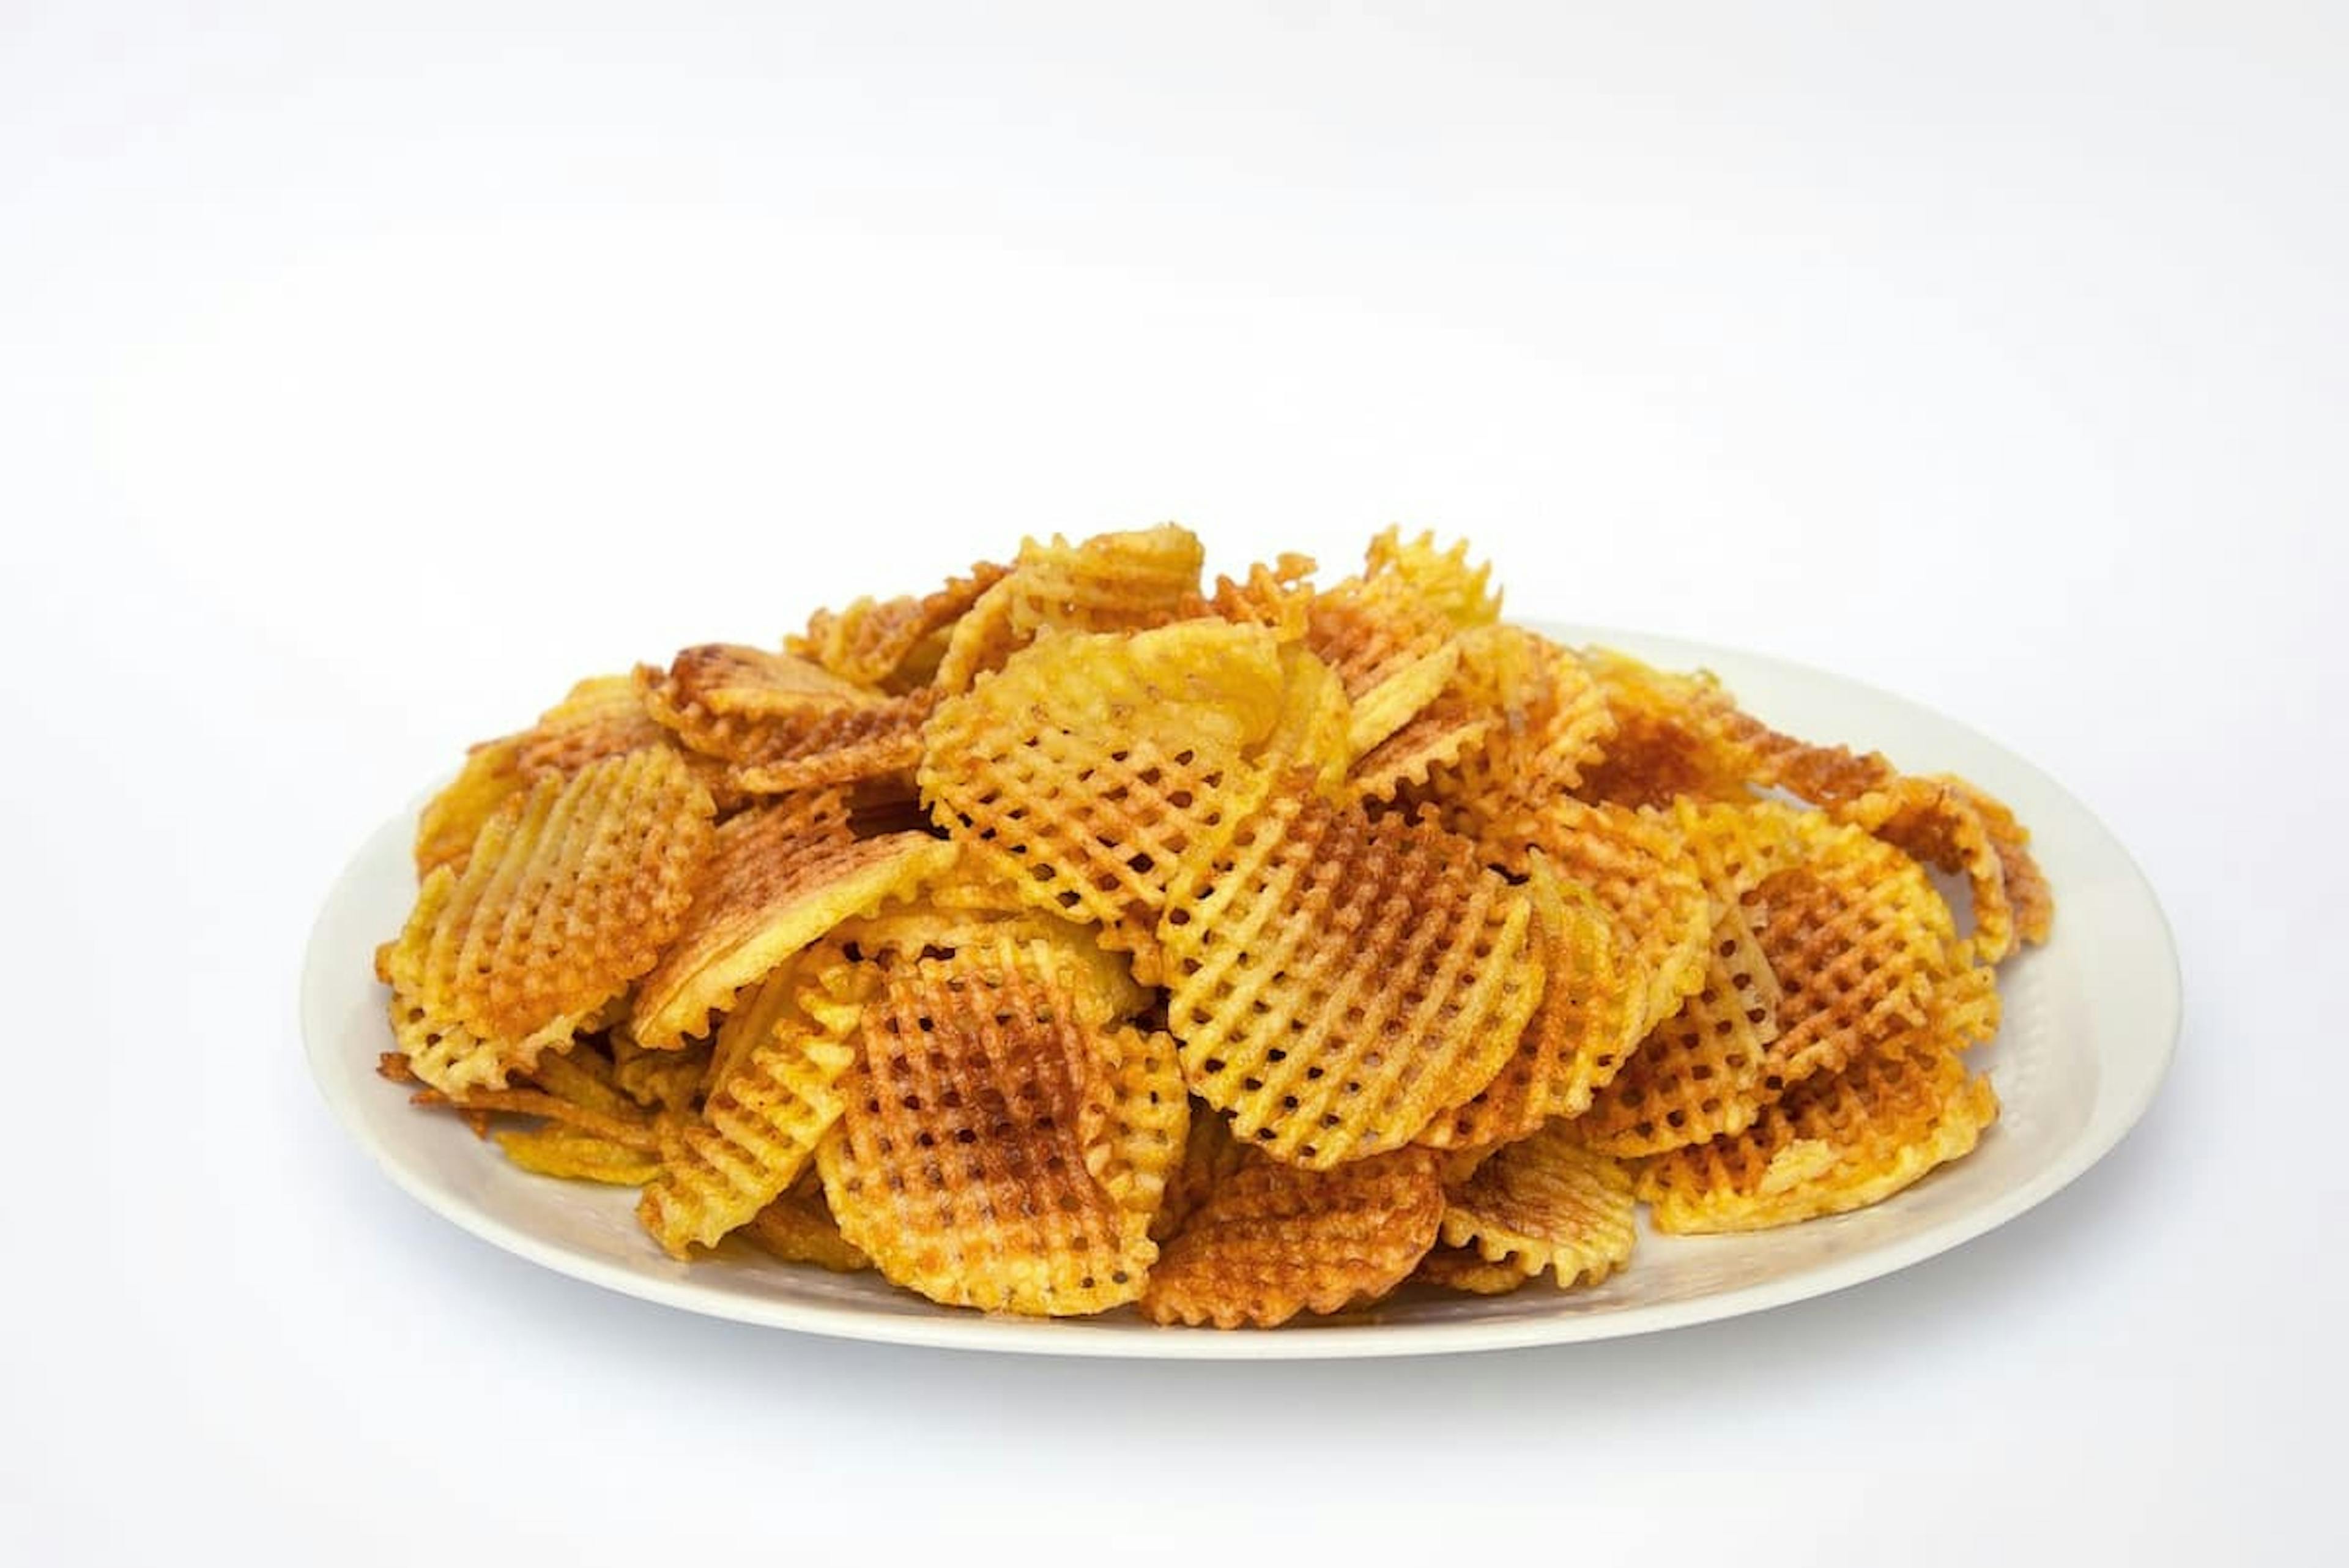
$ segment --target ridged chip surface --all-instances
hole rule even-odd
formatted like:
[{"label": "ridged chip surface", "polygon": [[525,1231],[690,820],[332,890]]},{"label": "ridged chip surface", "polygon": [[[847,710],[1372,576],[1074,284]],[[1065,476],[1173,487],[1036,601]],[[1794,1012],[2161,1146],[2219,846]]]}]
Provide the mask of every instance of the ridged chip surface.
[{"label": "ridged chip surface", "polygon": [[500,807],[484,825],[460,872],[444,866],[429,877],[393,956],[394,1025],[419,1076],[444,1091],[495,1085],[534,1063],[543,1050],[567,1042],[657,961],[662,949],[680,927],[714,842],[710,798],[673,753],[652,747],[597,762],[568,776],[549,774]]},{"label": "ridged chip surface", "polygon": [[870,1258],[843,1238],[824,1199],[821,1183],[811,1171],[802,1174],[785,1193],[758,1211],[741,1232],[761,1250],[781,1262],[813,1264],[834,1272],[858,1272],[872,1268]]},{"label": "ridged chip surface", "polygon": [[1795,1087],[1744,1134],[1643,1160],[1635,1168],[1640,1196],[1651,1204],[1657,1229],[1671,1232],[1733,1231],[1770,1228],[1873,1204],[1909,1186],[1934,1168],[1970,1152],[1998,1113],[1998,1100],[1986,1076],[1968,1076],[1959,1057],[1929,1037],[1910,1037]]},{"label": "ridged chip surface", "polygon": [[1537,838],[1540,818],[1555,801],[1578,786],[1611,736],[1614,720],[1597,685],[1576,654],[1518,627],[1495,624],[1464,634],[1458,693],[1471,711],[1492,715],[1494,722],[1477,745],[1464,747],[1457,757],[1430,772],[1423,793],[1442,805],[1454,827],[1483,844],[1497,862],[1521,871],[1523,846]]},{"label": "ridged chip surface", "polygon": [[1234,1133],[1282,1160],[1319,1168],[1398,1147],[1416,1137],[1438,1113],[1468,1100],[1488,1085],[1512,1054],[1542,991],[1541,958],[1533,940],[1530,900],[1480,864],[1472,846],[1439,827],[1330,801],[1291,775],[1257,811],[1236,819],[1187,857],[1158,929],[1168,963],[1168,1017],[1193,1093],[1231,1117]]},{"label": "ridged chip surface", "polygon": [[1636,1212],[1632,1177],[1622,1162],[1586,1147],[1570,1124],[1561,1120],[1495,1153],[1464,1181],[1448,1189],[1440,1234],[1445,1245],[1472,1250],[1484,1262],[1514,1268],[1526,1277],[1549,1272],[1560,1288],[1599,1282],[1630,1262],[1636,1241]]},{"label": "ridged chip surface", "polygon": [[1616,805],[1562,798],[1551,803],[1533,825],[1528,843],[1503,862],[1527,870],[1535,853],[1546,857],[1562,880],[1586,888],[1616,922],[1618,968],[1625,983],[1638,986],[1645,1000],[1638,1033],[1643,1033],[1671,1013],[1701,984],[1705,967],[1706,940],[1713,925],[1713,904],[1696,861],[1671,824],[1652,815]]},{"label": "ridged chip surface", "polygon": [[1240,1168],[1216,1184],[1164,1247],[1140,1303],[1144,1314],[1162,1324],[1276,1326],[1304,1312],[1328,1314],[1380,1296],[1405,1279],[1435,1241],[1444,1211],[1444,1192],[1433,1151],[1407,1148],[1322,1171],[1302,1169],[1250,1152]]},{"label": "ridged chip surface", "polygon": [[664,1143],[662,1172],[646,1188],[637,1210],[639,1220],[672,1256],[684,1258],[694,1245],[709,1247],[751,1219],[785,1191],[807,1165],[822,1137],[841,1116],[844,1102],[841,1081],[856,1059],[855,1050],[844,1039],[800,1019],[792,1021],[752,1046],[726,1081],[712,1092],[699,1118],[677,1129]]},{"label": "ridged chip surface", "polygon": [[1112,1033],[1083,1023],[1074,988],[1041,946],[1016,959],[980,964],[968,956],[891,967],[861,1020],[858,1065],[844,1085],[846,1112],[818,1156],[828,1200],[843,1233],[891,1281],[946,1304],[1041,1316],[1094,1313],[1135,1298],[1155,1254],[1145,1219],[1135,1224],[1134,1194],[1093,1173],[1119,1164],[1120,1045]]},{"label": "ridged chip surface", "polygon": [[1000,667],[1044,631],[1111,632],[1145,630],[1204,613],[1199,581],[1205,549],[1190,531],[1170,524],[1146,530],[1104,534],[1072,545],[1058,535],[1048,542],[1025,541],[1008,575],[987,589],[952,628],[934,681],[943,693],[967,691],[979,676]]},{"label": "ridged chip surface", "polygon": [[789,640],[788,651],[818,663],[836,675],[860,685],[900,692],[928,682],[936,671],[953,626],[1011,568],[982,562],[932,594],[880,600],[861,597],[842,611],[820,610],[812,617],[804,633]]},{"label": "ridged chip surface", "polygon": [[788,796],[773,805],[747,809],[719,826],[711,863],[682,928],[637,990],[630,1026],[638,1044],[656,1049],[674,1048],[707,1032],[710,1014],[731,1008],[737,992],[849,918],[875,910],[893,898],[902,898],[955,859],[954,846],[926,835],[911,833],[861,839],[849,836],[843,807],[836,816],[813,814]]},{"label": "ridged chip surface", "polygon": [[1058,634],[1020,653],[1002,670],[941,707],[928,728],[918,779],[936,819],[971,859],[1040,909],[1102,928],[1105,940],[1154,970],[1155,920],[1177,860],[1193,842],[1264,786],[1259,760],[1276,737],[1286,711],[1288,669],[1269,632],[1204,620],[1130,636]]},{"label": "ridged chip surface", "polygon": [[1552,1117],[1578,1117],[1619,1074],[1637,1045],[1646,997],[1624,979],[1618,960],[1614,922],[1586,891],[1562,886],[1545,859],[1537,858],[1528,888],[1545,974],[1541,999],[1521,1034],[1516,1050],[1489,1085],[1471,1100],[1433,1119],[1417,1141],[1437,1148],[1469,1149],[1509,1143],[1533,1133]]}]

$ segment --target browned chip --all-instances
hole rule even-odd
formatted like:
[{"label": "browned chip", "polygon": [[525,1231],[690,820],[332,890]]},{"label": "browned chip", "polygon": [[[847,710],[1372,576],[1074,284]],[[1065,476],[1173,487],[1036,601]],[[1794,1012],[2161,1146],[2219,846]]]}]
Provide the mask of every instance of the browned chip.
[{"label": "browned chip", "polygon": [[1290,774],[1259,810],[1234,820],[1185,857],[1157,932],[1169,961],[1168,1016],[1193,1093],[1230,1116],[1235,1134],[1282,1159],[1319,1168],[1400,1147],[1414,1138],[1438,1113],[1476,1096],[1508,1060],[1542,991],[1542,957],[1534,946],[1530,901],[1479,863],[1472,846],[1433,825],[1333,803]]},{"label": "browned chip", "polygon": [[1508,1264],[1527,1276],[1549,1272],[1560,1287],[1599,1282],[1629,1261],[1636,1242],[1635,1205],[1631,1175],[1620,1162],[1585,1147],[1569,1122],[1559,1121],[1503,1149],[1479,1165],[1473,1176],[1448,1189],[1440,1236],[1447,1245],[1473,1249],[1487,1263]]},{"label": "browned chip", "polygon": [[2013,952],[2021,940],[2044,941],[2051,923],[2052,907],[2044,880],[2027,849],[2028,836],[2003,805],[1959,779],[1903,776],[1837,809],[1838,818],[1856,823],[1920,861],[1967,877],[1971,888],[1973,928],[1966,950],[1982,962],[1996,963]]},{"label": "browned chip", "polygon": [[634,979],[648,971],[680,924],[714,841],[711,801],[673,752],[649,747],[592,763],[568,777],[550,774],[501,806],[485,824],[460,872],[444,865],[427,878],[403,935],[387,956],[395,1031],[419,1077],[448,1092],[499,1085],[596,1020]]},{"label": "browned chip", "polygon": [[781,1262],[812,1263],[834,1272],[857,1272],[872,1267],[870,1259],[843,1238],[824,1200],[822,1186],[810,1168],[786,1192],[755,1214],[742,1232],[755,1244]]},{"label": "browned chip", "polygon": [[788,651],[819,663],[849,681],[899,693],[929,682],[945,650],[951,628],[1010,568],[984,562],[972,567],[968,576],[951,579],[941,589],[926,596],[906,596],[885,601],[861,597],[843,611],[820,610],[811,618],[804,635],[789,639]]},{"label": "browned chip", "polygon": [[848,918],[872,912],[954,860],[953,846],[919,833],[859,840],[849,836],[843,805],[835,793],[823,792],[812,800],[793,796],[744,811],[718,827],[716,853],[682,930],[637,989],[630,1025],[636,1044],[654,1049],[674,1049],[708,1030],[709,1013],[733,1007],[736,993]]},{"label": "browned chip", "polygon": [[1217,1185],[1242,1167],[1246,1160],[1247,1147],[1232,1137],[1226,1120],[1202,1102],[1193,1101],[1183,1158],[1170,1176],[1151,1231],[1152,1239],[1163,1242],[1179,1230]]},{"label": "browned chip", "polygon": [[1431,1122],[1417,1141],[1442,1149],[1473,1149],[1510,1143],[1535,1131],[1552,1116],[1579,1116],[1632,1054],[1646,1004],[1644,990],[1621,979],[1613,921],[1588,894],[1578,888],[1562,887],[1545,858],[1536,857],[1529,889],[1546,976],[1540,1002],[1520,1035],[1516,1050],[1485,1091]]},{"label": "browned chip", "polygon": [[1439,1242],[1421,1261],[1411,1277],[1413,1282],[1472,1294],[1493,1295],[1508,1293],[1525,1285],[1531,1276],[1512,1262],[1490,1262],[1475,1248],[1448,1246]]},{"label": "browned chip", "polygon": [[1077,992],[1045,943],[983,963],[965,955],[890,967],[861,1020],[858,1064],[843,1085],[847,1109],[818,1155],[828,1199],[843,1234],[892,1281],[947,1304],[1051,1315],[1094,1312],[1133,1299],[1155,1254],[1146,1226],[1092,1168],[1117,1120],[1120,1038],[1083,1023]]},{"label": "browned chip", "polygon": [[999,669],[1042,631],[1114,632],[1147,629],[1198,615],[1206,608],[1198,592],[1204,551],[1196,537],[1178,525],[1167,524],[1147,530],[1099,535],[1073,545],[1057,535],[1048,544],[1026,539],[1009,574],[986,590],[954,627],[939,662],[934,684],[946,694],[967,691],[980,674]]},{"label": "browned chip", "polygon": [[1548,858],[1562,880],[1585,888],[1616,922],[1619,969],[1625,983],[1640,987],[1647,999],[1640,1033],[1673,1013],[1702,981],[1706,940],[1713,924],[1712,902],[1696,861],[1673,825],[1653,815],[1610,805],[1592,805],[1563,797],[1554,802],[1536,819],[1527,844],[1516,847],[1488,845],[1512,870],[1527,871],[1536,852]]},{"label": "browned chip", "polygon": [[1143,1313],[1160,1323],[1272,1327],[1305,1311],[1327,1314],[1382,1295],[1407,1276],[1435,1241],[1445,1202],[1433,1153],[1407,1147],[1324,1171],[1306,1170],[1250,1153],[1241,1169],[1218,1183],[1165,1247],[1141,1300]]},{"label": "browned chip", "polygon": [[1539,821],[1558,798],[1576,787],[1607,742],[1615,723],[1599,689],[1575,654],[1515,625],[1491,625],[1463,633],[1461,670],[1454,696],[1467,711],[1494,719],[1478,742],[1428,772],[1422,794],[1440,805],[1454,827],[1482,844],[1497,863],[1520,870],[1524,846],[1540,837]]}]

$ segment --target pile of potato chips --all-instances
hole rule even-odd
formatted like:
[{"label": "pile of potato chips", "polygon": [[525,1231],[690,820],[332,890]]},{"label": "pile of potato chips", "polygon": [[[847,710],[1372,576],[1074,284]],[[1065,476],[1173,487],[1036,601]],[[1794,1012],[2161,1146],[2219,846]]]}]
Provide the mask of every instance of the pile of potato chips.
[{"label": "pile of potato chips", "polygon": [[[1975,1146],[1998,1101],[1962,1054],[1998,1025],[1993,966],[2049,929],[2051,898],[2011,814],[1962,780],[1902,775],[1880,756],[1795,740],[1746,715],[1713,680],[1557,644],[1500,619],[1498,596],[1462,547],[1381,535],[1358,573],[1325,586],[1293,555],[1204,587],[1199,541],[1168,527],[1038,544],[926,594],[821,612],[779,649],[716,644],[579,686],[529,729],[479,745],[419,823],[415,909],[377,960],[398,1048],[382,1065],[543,1175],[639,1186],[646,1231],[680,1260],[739,1236],[781,1259],[882,1275],[944,1304],[1031,1314],[1092,1314],[1132,1303],[1154,1321],[1263,1326],[1370,1303],[1408,1282],[1477,1293],[1596,1282],[1630,1261],[1641,1202],[1669,1232],[1772,1227],[1876,1202]],[[1961,922],[1933,872],[1964,879]]]}]

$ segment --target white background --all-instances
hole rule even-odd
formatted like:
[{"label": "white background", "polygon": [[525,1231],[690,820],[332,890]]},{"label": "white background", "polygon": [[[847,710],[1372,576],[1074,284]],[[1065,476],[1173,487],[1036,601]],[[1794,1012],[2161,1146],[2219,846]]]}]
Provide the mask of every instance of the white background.
[{"label": "white background", "polygon": [[[1410,7],[933,9],[47,5],[0,4],[0,718],[10,1105],[0,1348],[0,1559],[694,1563],[840,1549],[1234,1560],[1314,1541],[1350,1558],[1644,1560],[1674,1548],[1741,1562],[2272,1558],[2341,1549],[2344,1027],[2344,499],[2349,499],[2349,26],[2325,5]],[[399,1196],[339,1135],[305,1076],[291,1015],[305,927],[346,853],[473,739],[524,721],[574,676],[706,638],[771,639],[821,601],[920,587],[1030,532],[1137,524],[1172,515],[1203,530],[1220,566],[1283,545],[1341,565],[1388,520],[1464,533],[1497,563],[1516,612],[1681,633],[1823,663],[1924,700],[2036,759],[2109,821],[2161,889],[2183,950],[2189,1019],[2175,1075],[2140,1130],[2078,1185],[2004,1231],[1902,1275],[1774,1314],[1644,1340],[1440,1361],[1271,1367],[1056,1363],[841,1345],[688,1318],[548,1275],[457,1233]]]}]

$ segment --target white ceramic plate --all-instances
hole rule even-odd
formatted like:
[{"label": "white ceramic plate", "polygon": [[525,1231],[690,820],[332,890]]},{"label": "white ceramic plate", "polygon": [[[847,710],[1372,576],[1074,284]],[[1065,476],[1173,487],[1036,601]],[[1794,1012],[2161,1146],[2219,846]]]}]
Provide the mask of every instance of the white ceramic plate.
[{"label": "white ceramic plate", "polygon": [[1642,1237],[1632,1265],[1596,1289],[1561,1293],[1541,1283],[1487,1299],[1411,1288],[1371,1313],[1258,1332],[1159,1327],[1126,1310],[1092,1319],[1042,1321],[993,1317],[936,1306],[867,1274],[843,1276],[773,1262],[736,1242],[690,1267],[669,1261],[634,1221],[634,1191],[535,1178],[514,1168],[451,1116],[410,1108],[404,1090],[374,1075],[378,1054],[393,1044],[369,954],[400,926],[413,892],[409,815],[387,823],[364,846],[334,888],[311,937],[303,984],[302,1019],[311,1065],[334,1112],[397,1183],[426,1206],[479,1237],[561,1272],[631,1295],[720,1317],[854,1338],[977,1349],[1137,1357],[1308,1358],[1467,1351],[1619,1336],[1750,1313],[1821,1294],[1900,1269],[1990,1231],[2059,1190],[2112,1148],[2151,1103],[2173,1053],[2181,1009],[2175,948],[2151,889],[2119,844],[2085,808],[2039,771],[1981,736],[1906,701],[1834,675],[1702,645],[1572,627],[1545,628],[1564,641],[1609,643],[1671,668],[1711,667],[1756,715],[1793,732],[1877,747],[1914,771],[1957,771],[2006,799],[2028,826],[2059,902],[2054,940],[2003,969],[2004,1028],[1973,1060],[1991,1070],[2004,1109],[1974,1154],[1871,1210],[1744,1237]]}]

